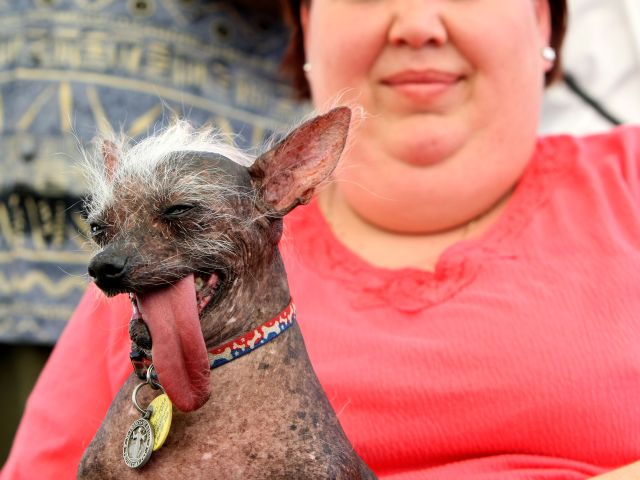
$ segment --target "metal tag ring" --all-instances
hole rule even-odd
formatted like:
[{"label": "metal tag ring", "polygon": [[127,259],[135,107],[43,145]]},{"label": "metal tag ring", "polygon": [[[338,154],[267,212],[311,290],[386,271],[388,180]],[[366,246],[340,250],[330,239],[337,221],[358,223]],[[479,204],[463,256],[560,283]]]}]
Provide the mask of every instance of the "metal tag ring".
[{"label": "metal tag ring", "polygon": [[153,365],[152,363],[148,368],[146,374],[146,381],[154,390],[161,389],[163,389],[162,390],[164,394],[164,390],[158,380],[157,373],[156,375],[154,363]]},{"label": "metal tag ring", "polygon": [[[137,410],[144,416],[148,413],[148,410],[141,407],[137,401],[137,395],[140,388],[146,385],[153,386],[149,383],[145,382],[137,385],[134,389],[132,393],[132,401]],[[164,394],[165,392],[161,385],[160,386],[159,383],[157,388],[161,389]]]}]

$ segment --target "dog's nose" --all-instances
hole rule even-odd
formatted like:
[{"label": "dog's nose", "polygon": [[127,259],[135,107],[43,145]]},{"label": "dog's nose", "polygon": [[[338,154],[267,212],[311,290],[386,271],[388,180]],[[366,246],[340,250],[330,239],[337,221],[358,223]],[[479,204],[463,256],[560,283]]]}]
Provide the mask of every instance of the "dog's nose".
[{"label": "dog's nose", "polygon": [[101,252],[94,257],[89,264],[88,271],[89,275],[99,282],[111,283],[116,282],[122,278],[126,272],[127,260],[127,256],[118,254],[111,252]]}]

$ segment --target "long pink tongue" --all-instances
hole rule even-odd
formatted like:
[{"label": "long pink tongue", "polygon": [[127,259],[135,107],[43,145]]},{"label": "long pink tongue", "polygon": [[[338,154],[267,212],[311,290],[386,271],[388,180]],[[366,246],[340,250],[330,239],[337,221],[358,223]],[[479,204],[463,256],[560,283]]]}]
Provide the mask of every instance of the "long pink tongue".
[{"label": "long pink tongue", "polygon": [[200,408],[208,399],[210,394],[209,383],[209,364],[207,352],[200,325],[193,275],[189,275],[169,287],[142,295],[138,295],[138,304],[144,320],[148,327],[152,338],[152,353],[153,361],[160,382],[171,400],[180,411],[187,412]]}]

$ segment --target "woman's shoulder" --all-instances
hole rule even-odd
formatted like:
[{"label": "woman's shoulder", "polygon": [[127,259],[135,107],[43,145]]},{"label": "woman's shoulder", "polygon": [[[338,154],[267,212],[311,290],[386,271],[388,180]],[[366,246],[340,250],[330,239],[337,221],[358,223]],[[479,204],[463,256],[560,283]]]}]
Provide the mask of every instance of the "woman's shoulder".
[{"label": "woman's shoulder", "polygon": [[542,137],[539,141],[543,148],[554,149],[570,146],[579,159],[600,158],[609,158],[618,157],[622,160],[640,162],[640,125],[624,125],[605,131],[579,136],[561,134]]},{"label": "woman's shoulder", "polygon": [[640,189],[640,125],[623,125],[607,131],[582,136],[562,135],[556,135],[546,136],[539,139],[539,149],[547,153],[546,157],[552,158],[554,163],[567,165],[569,171],[574,173],[585,172],[590,172],[603,179],[607,178],[607,174],[628,185]]},{"label": "woman's shoulder", "polygon": [[593,150],[597,153],[624,154],[637,159],[640,157],[640,125],[633,125],[629,124],[610,129],[610,130],[587,135],[581,137],[577,137],[576,141],[582,144],[587,148]]}]

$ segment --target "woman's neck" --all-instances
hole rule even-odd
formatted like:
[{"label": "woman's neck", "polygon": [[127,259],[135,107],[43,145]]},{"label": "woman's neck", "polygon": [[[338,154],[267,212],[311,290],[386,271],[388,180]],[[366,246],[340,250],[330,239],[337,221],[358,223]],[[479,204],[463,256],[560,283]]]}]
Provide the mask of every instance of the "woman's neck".
[{"label": "woman's neck", "polygon": [[319,195],[319,206],[322,213],[334,234],[345,246],[369,263],[375,266],[389,269],[414,268],[429,271],[435,271],[438,260],[444,251],[458,242],[479,237],[496,222],[511,197],[514,188],[509,189],[500,199],[487,210],[445,230],[410,234],[384,229],[365,219],[354,210],[340,190],[339,184],[335,183]]}]

